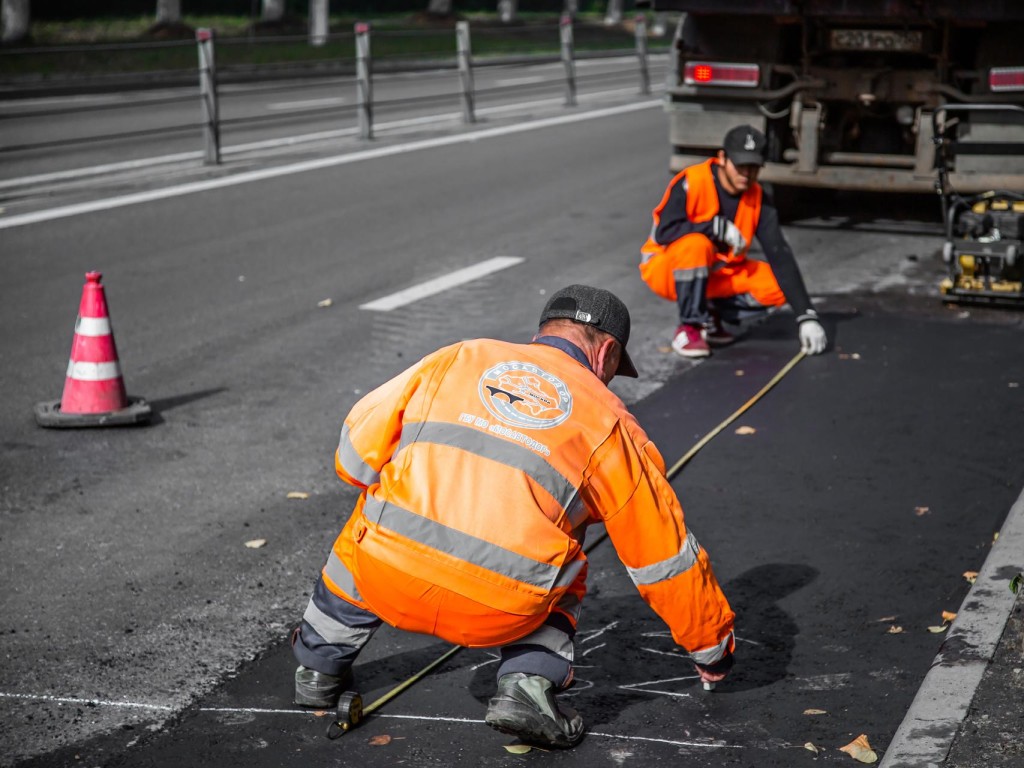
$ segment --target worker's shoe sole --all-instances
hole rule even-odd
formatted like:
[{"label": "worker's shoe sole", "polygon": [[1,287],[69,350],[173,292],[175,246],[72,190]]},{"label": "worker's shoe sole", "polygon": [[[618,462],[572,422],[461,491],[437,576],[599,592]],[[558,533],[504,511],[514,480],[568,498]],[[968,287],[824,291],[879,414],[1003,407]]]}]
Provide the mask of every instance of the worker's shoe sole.
[{"label": "worker's shoe sole", "polygon": [[295,672],[295,686],[294,703],[300,706],[313,707],[323,709],[330,709],[336,706],[341,694],[352,687],[354,680],[351,670],[347,670],[342,676],[336,676],[330,675],[313,670],[300,665]]},{"label": "worker's shoe sole", "polygon": [[581,717],[572,708],[559,706],[554,697],[554,686],[550,681],[542,677],[520,673],[511,673],[500,678],[496,695],[490,700],[485,719],[489,726],[501,732],[516,736],[524,742],[548,747],[567,748],[573,747],[581,741],[586,730]]}]

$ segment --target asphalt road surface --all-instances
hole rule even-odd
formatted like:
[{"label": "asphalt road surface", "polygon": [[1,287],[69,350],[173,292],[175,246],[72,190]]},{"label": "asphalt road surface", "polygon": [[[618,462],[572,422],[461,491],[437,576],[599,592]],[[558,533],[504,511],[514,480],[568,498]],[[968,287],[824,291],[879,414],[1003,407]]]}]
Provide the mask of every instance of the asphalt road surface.
[{"label": "asphalt road surface", "polygon": [[[632,354],[644,377],[612,386],[632,405],[671,463],[798,351],[791,317],[777,316],[741,343],[697,366],[669,353],[673,308],[650,295],[636,275],[637,252],[667,178],[664,118],[656,102],[608,103],[500,119],[467,129],[378,137],[371,153],[351,138],[191,175],[187,191],[171,176],[96,181],[55,197],[38,196],[0,219],[0,247],[8,266],[0,313],[4,325],[0,553],[5,588],[0,599],[0,755],[27,765],[292,765],[310,761],[474,766],[512,760],[504,738],[479,723],[494,680],[486,651],[463,651],[355,732],[334,743],[322,738],[326,719],[291,712],[287,633],[301,614],[317,571],[354,498],[333,476],[332,452],[344,413],[360,395],[439,345],[475,335],[528,340],[548,290],[583,281],[615,290],[634,311]],[[581,684],[573,696],[593,732],[578,750],[549,756],[561,764],[782,765],[850,760],[836,749],[862,732],[884,751],[942,640],[927,630],[967,594],[962,572],[977,569],[1022,485],[1020,315],[942,306],[937,297],[939,231],[932,199],[839,197],[820,200],[787,232],[835,342],[827,355],[803,361],[742,420],[754,434],[718,436],[674,481],[691,524],[709,550],[737,613],[742,665],[714,695],[696,691],[686,663],[639,600],[607,542],[593,549],[592,593],[580,634]],[[34,403],[59,398],[85,270],[102,270],[128,392],[150,399],[158,416],[149,428],[43,431],[31,419]],[[428,639],[384,632],[360,661],[360,684],[370,699],[445,650]],[[496,258],[505,267],[385,312],[360,306]]]}]

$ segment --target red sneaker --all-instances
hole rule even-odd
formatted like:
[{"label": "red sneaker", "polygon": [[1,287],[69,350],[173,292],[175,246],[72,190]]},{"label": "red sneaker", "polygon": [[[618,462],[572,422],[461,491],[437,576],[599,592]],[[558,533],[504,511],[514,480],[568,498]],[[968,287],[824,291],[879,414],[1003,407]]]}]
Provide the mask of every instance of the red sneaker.
[{"label": "red sneaker", "polygon": [[693,358],[706,357],[710,355],[710,349],[707,342],[704,338],[702,326],[695,324],[684,324],[679,326],[671,345],[673,350],[678,354],[687,358]]}]

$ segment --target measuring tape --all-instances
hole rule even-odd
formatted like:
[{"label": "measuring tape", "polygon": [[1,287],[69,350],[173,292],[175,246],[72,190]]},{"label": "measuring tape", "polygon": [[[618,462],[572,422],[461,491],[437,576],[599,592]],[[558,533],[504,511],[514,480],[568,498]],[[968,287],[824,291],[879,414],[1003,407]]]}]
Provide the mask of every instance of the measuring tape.
[{"label": "measuring tape", "polygon": [[[343,735],[354,727],[364,718],[413,685],[463,648],[455,644],[441,656],[364,708],[358,693],[346,692],[339,701],[336,718],[328,725],[327,738],[335,739]],[[802,350],[774,375],[754,396],[708,433],[678,460],[666,473],[666,477],[670,482],[694,456],[716,436],[756,403],[796,366],[806,356]],[[584,553],[588,554],[608,536],[607,531],[603,531],[600,535],[591,541],[584,549]]]}]

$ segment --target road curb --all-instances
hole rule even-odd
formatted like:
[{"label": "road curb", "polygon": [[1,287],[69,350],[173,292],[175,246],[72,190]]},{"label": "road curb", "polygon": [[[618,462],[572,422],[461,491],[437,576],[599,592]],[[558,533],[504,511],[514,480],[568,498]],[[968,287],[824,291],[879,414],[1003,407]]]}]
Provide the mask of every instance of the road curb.
[{"label": "road curb", "polygon": [[995,543],[949,630],[948,634],[878,768],[930,768],[943,763],[964,720],[985,672],[994,655],[1017,597],[1008,587],[1010,579],[1024,568],[1024,490],[1010,510]]}]

